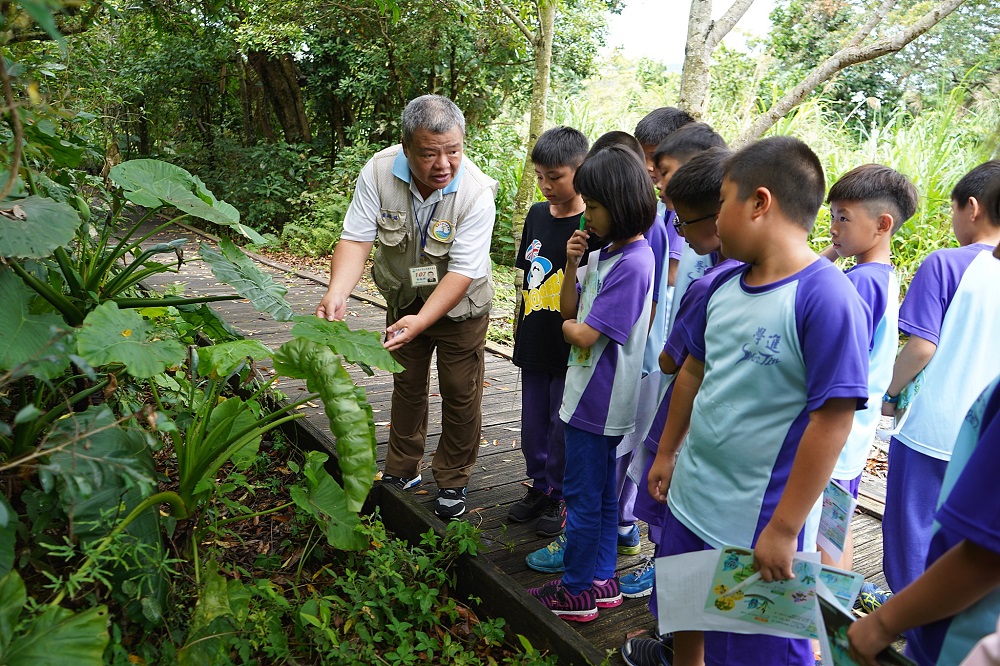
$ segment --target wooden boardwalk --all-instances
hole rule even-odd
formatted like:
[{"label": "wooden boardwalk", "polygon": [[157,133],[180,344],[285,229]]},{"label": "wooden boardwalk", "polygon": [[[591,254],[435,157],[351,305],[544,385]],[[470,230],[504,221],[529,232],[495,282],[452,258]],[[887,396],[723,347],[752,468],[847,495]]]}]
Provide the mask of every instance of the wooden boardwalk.
[{"label": "wooden boardwalk", "polygon": [[[464,518],[482,528],[485,556],[524,588],[539,585],[554,576],[531,571],[524,563],[525,555],[549,542],[536,536],[530,524],[506,524],[507,509],[525,493],[524,461],[520,449],[520,396],[519,371],[510,361],[509,350],[491,345],[487,347],[483,405],[483,430],[478,460],[468,490],[468,512]],[[602,651],[618,651],[627,635],[656,628],[647,606],[648,599],[627,599],[619,608],[603,610],[597,620],[586,624],[571,624],[583,639]],[[866,579],[884,586],[881,565],[880,501],[885,495],[877,480],[866,477],[862,487],[868,499],[864,504],[869,513],[858,512],[854,518],[855,540],[855,570],[864,574]],[[290,324],[278,322],[256,311],[247,301],[229,301],[213,304],[213,308],[237,330],[275,349],[290,338]],[[255,258],[263,270],[288,289],[286,297],[296,314],[311,314],[326,290],[327,275],[315,275]],[[353,379],[365,389],[374,414],[378,439],[378,461],[381,469],[387,450],[392,374],[380,371],[370,378],[357,368],[350,369]],[[233,293],[227,285],[218,283],[207,266],[196,260],[185,263],[178,274],[162,274],[147,282],[161,288],[176,282],[185,284],[184,296]],[[430,508],[437,490],[430,472],[430,460],[440,434],[440,402],[436,393],[436,369],[432,366],[428,443],[423,464],[424,483],[409,496]],[[385,314],[377,294],[357,292],[349,304],[349,327],[380,331],[385,328]],[[189,228],[174,227],[150,239],[150,243],[185,237],[192,242],[186,247],[187,257],[194,257],[197,241],[213,243]],[[328,423],[318,400],[315,407],[306,407],[307,418],[321,431],[328,432]],[[306,389],[303,381],[284,380],[278,387],[293,399]],[[622,574],[641,563],[641,556],[619,557],[619,568]],[[644,556],[652,552],[642,524]],[[616,652],[611,658],[612,665],[624,663]]]}]

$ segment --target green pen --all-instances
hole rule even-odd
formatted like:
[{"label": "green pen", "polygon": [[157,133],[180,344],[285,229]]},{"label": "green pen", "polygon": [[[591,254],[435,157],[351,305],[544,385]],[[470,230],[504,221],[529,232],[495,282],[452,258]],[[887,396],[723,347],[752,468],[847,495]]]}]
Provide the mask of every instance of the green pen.
[{"label": "green pen", "polygon": [[579,231],[584,231],[586,226],[586,221],[585,214],[581,214],[579,226]]}]

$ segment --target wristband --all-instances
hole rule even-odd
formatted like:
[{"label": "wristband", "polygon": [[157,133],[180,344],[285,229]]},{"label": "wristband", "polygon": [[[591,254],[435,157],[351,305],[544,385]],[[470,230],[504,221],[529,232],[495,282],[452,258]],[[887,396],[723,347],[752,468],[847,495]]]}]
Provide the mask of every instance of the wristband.
[{"label": "wristband", "polygon": [[882,399],[884,403],[894,404],[898,403],[900,397],[899,395],[895,396],[890,396],[888,392],[886,392]]}]

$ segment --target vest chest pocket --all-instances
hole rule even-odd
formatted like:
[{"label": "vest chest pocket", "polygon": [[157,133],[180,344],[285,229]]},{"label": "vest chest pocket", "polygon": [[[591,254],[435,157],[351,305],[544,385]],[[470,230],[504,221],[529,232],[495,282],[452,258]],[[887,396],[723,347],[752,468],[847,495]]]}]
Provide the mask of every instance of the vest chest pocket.
[{"label": "vest chest pocket", "polygon": [[456,230],[455,226],[451,221],[442,219],[435,219],[430,222],[430,227],[426,235],[426,241],[423,249],[425,254],[435,259],[441,259],[447,257],[454,240]]},{"label": "vest chest pocket", "polygon": [[404,251],[408,245],[409,235],[408,213],[404,211],[393,211],[382,209],[377,222],[377,233],[378,239],[383,246],[392,247],[400,251]]}]

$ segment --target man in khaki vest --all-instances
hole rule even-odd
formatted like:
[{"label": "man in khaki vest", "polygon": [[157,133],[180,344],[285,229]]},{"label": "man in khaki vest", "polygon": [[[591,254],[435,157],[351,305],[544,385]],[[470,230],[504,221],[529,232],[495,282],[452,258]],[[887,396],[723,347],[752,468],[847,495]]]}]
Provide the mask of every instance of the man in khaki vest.
[{"label": "man in khaki vest", "polygon": [[465,512],[466,488],[480,445],[485,338],[493,293],[489,251],[496,210],[494,200],[498,184],[463,156],[465,121],[460,109],[445,97],[427,95],[411,100],[402,114],[402,143],[379,152],[362,168],[332,261],[329,289],[316,309],[317,316],[332,320],[343,320],[349,295],[359,280],[377,238],[372,276],[388,305],[385,346],[405,369],[394,376],[389,443],[383,481],[407,490],[420,483],[419,463],[423,456],[427,432],[430,359],[436,349],[442,409],[442,433],[431,466],[439,490],[434,511],[444,519],[456,518]]}]

